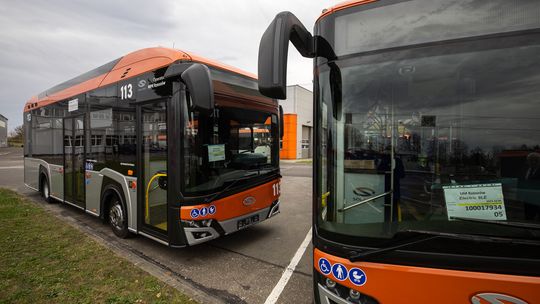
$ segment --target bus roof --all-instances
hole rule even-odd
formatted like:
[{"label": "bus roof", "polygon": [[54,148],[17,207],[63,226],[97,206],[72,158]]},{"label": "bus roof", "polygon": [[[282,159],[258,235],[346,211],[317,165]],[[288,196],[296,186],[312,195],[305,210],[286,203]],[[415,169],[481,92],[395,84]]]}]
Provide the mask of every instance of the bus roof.
[{"label": "bus roof", "polygon": [[24,108],[24,112],[26,112],[76,95],[85,92],[145,73],[171,64],[177,61],[190,61],[197,62],[251,78],[255,80],[257,79],[256,75],[216,61],[183,51],[169,48],[159,47],[153,47],[135,51],[76,77],[53,87],[28,100]]},{"label": "bus roof", "polygon": [[337,11],[356,6],[378,1],[379,0],[351,0],[343,2],[342,2],[338,4],[327,9],[324,9],[322,13],[317,20],[318,20]]}]

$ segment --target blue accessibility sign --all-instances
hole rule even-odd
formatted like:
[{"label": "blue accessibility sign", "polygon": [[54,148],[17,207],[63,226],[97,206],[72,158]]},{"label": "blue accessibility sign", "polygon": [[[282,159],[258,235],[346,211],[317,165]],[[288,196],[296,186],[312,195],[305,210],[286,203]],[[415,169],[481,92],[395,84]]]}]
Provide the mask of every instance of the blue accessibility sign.
[{"label": "blue accessibility sign", "polygon": [[319,269],[324,275],[328,275],[331,272],[332,268],[331,264],[330,263],[327,259],[323,258],[320,258],[318,262]]},{"label": "blue accessibility sign", "polygon": [[193,218],[197,218],[199,215],[199,210],[197,209],[192,209],[190,213],[191,217]]},{"label": "blue accessibility sign", "polygon": [[204,207],[200,209],[200,215],[203,217],[207,215],[208,213],[208,208],[206,207]]},{"label": "blue accessibility sign", "polygon": [[367,277],[364,271],[358,268],[353,268],[349,270],[349,280],[354,284],[358,286],[361,286],[365,284],[367,280]]},{"label": "blue accessibility sign", "polygon": [[332,268],[332,272],[335,278],[340,281],[343,281],[347,279],[348,273],[347,268],[343,265],[339,263],[335,263]]},{"label": "blue accessibility sign", "polygon": [[216,207],[213,205],[211,205],[208,209],[209,214],[213,215],[213,213],[214,215],[216,211]]}]

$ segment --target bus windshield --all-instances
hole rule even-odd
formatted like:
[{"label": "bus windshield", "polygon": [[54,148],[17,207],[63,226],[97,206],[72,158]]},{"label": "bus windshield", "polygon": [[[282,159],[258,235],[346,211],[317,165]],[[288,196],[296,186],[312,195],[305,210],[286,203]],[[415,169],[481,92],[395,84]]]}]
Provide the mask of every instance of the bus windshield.
[{"label": "bus windshield", "polygon": [[189,116],[185,117],[184,146],[184,192],[188,195],[203,195],[213,193],[227,187],[230,182],[250,176],[254,178],[274,172],[278,169],[277,145],[277,115],[269,112],[232,107],[218,107],[212,114],[189,111]]},{"label": "bus windshield", "polygon": [[[317,227],[322,234],[336,238],[389,239],[400,231],[413,230],[474,234],[508,238],[539,239],[540,233],[526,228],[527,224],[540,223],[540,88],[540,34],[535,30],[519,31],[510,33],[463,38],[420,47],[403,47],[360,54],[350,54],[328,62],[319,59],[317,106],[319,146]],[[521,228],[491,223],[523,223]],[[332,45],[334,37],[325,37]],[[381,36],[388,32],[378,31]]]}]

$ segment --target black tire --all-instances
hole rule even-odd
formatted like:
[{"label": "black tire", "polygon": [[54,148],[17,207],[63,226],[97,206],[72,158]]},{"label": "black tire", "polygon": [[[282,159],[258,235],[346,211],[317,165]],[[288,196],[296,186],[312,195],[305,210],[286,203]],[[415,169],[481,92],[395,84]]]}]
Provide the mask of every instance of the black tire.
[{"label": "black tire", "polygon": [[126,238],[130,236],[130,233],[128,229],[128,223],[127,214],[125,206],[120,198],[115,194],[110,197],[108,216],[108,221],[114,234],[121,238]]},{"label": "black tire", "polygon": [[47,178],[44,176],[42,176],[41,181],[40,193],[43,199],[48,203],[53,203],[53,200],[50,195],[50,185]]}]

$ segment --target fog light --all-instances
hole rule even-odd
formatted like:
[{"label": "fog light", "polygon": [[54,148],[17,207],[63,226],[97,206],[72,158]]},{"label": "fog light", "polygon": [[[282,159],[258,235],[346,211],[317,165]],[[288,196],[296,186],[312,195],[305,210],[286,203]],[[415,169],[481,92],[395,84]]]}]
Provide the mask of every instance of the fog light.
[{"label": "fog light", "polygon": [[328,278],[326,278],[326,286],[329,288],[335,288],[336,284],[337,283]]},{"label": "fog light", "polygon": [[353,289],[350,289],[349,295],[352,300],[359,300],[360,298],[360,294],[361,296],[360,292],[357,291]]}]

